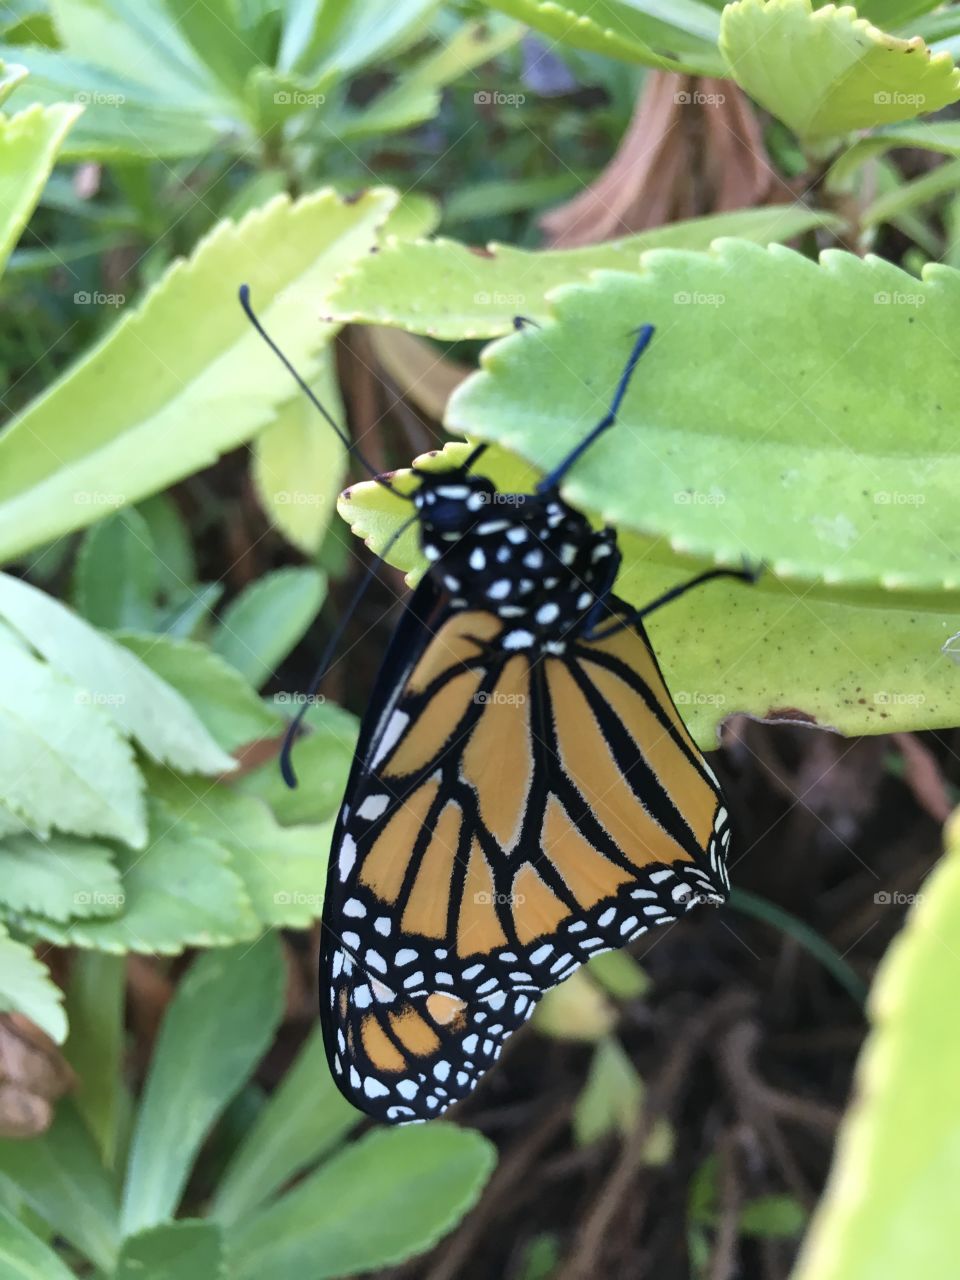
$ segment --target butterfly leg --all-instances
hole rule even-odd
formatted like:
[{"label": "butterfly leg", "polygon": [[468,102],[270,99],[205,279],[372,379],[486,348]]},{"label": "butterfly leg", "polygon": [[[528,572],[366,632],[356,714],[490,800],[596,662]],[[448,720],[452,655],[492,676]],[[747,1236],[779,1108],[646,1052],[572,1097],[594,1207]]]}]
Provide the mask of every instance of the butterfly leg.
[{"label": "butterfly leg", "polygon": [[589,623],[584,637],[589,640],[597,640],[606,638],[638,622],[642,622],[649,615],[693,589],[711,580],[722,578],[727,578],[751,584],[755,583],[763,572],[763,568],[745,564],[742,569],[716,568],[705,571],[691,579],[669,590],[642,608],[635,609],[606,629],[596,630]]},{"label": "butterfly leg", "polygon": [[556,489],[566,473],[603,432],[613,425],[637,364],[652,338],[654,331],[654,326],[646,324],[636,331],[637,335],[632,351],[622,372],[609,408],[606,414],[588,434],[557,467],[538,483],[537,492],[542,493]]}]

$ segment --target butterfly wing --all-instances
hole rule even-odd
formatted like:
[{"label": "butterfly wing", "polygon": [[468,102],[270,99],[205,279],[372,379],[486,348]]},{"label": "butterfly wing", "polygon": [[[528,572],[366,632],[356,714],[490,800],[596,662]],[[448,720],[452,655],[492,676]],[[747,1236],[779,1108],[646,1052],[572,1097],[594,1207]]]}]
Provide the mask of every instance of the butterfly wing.
[{"label": "butterfly wing", "polygon": [[726,819],[715,780],[676,713],[643,632],[631,627],[606,640],[574,642],[562,656],[506,652],[495,644],[503,624],[488,612],[448,613],[417,651],[392,695],[375,700],[374,724],[362,744],[336,833],[325,905],[321,966],[321,1007],[328,1055],[343,1093],[362,1109],[390,1120],[428,1119],[468,1093],[499,1055],[504,1041],[531,1013],[543,991],[566,978],[586,959],[672,920],[695,901],[723,897],[722,852]]}]

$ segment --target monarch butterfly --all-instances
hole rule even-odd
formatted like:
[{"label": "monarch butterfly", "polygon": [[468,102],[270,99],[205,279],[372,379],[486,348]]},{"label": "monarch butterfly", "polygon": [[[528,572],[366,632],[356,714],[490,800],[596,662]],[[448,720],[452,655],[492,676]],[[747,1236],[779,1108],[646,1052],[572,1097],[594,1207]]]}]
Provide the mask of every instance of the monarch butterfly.
[{"label": "monarch butterfly", "polygon": [[[637,611],[612,594],[621,559],[614,528],[597,529],[560,497],[560,481],[598,436],[614,423],[637,363],[654,334],[649,324],[639,330],[606,415],[532,493],[504,495],[472,469],[486,445],[476,447],[463,464],[444,472],[420,470],[411,499],[428,568],[390,642],[362,727],[333,840],[323,909],[320,954],[320,1012],[326,1051],[336,1084],[354,1106],[392,1123],[430,1119],[467,1095],[497,1059],[507,1037],[530,1017],[541,995],[592,957],[673,922],[695,903],[725,900],[730,826],[718,780],[694,743],[674,705],[643,627],[643,617],[694,586],[720,576],[754,581],[752,571],[712,568]],[[242,292],[250,318],[309,395],[309,390],[256,321]]]}]

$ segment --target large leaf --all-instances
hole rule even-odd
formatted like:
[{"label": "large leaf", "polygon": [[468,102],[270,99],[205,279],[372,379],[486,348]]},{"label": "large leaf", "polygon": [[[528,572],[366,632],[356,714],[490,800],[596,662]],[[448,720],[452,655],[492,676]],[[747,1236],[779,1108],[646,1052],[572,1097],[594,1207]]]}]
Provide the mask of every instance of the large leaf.
[{"label": "large leaf", "polygon": [[[955,943],[960,923],[960,826],[955,815],[948,828],[948,854],[924,885],[905,927],[883,961],[869,999],[874,1027],[859,1061],[853,1105],[839,1136],[833,1170],[795,1274],[797,1280],[894,1280],[908,1272],[923,1276],[949,1276],[955,1269],[952,1224],[955,1185],[960,1174],[960,1126],[955,1107],[957,1075],[960,1070],[960,1037],[943,1011],[951,1006],[960,978],[960,960]],[[888,892],[877,901],[894,901]]]},{"label": "large leaf", "polygon": [[[820,265],[778,245],[766,250],[738,241],[722,241],[709,256],[663,250],[645,254],[643,275],[603,273],[589,286],[571,286],[554,294],[554,324],[500,341],[485,352],[483,372],[460,386],[449,402],[447,424],[453,430],[500,441],[545,469],[555,466],[605,413],[631,345],[630,328],[648,321],[658,330],[637,371],[615,426],[583,456],[563,486],[569,501],[622,528],[668,539],[675,551],[730,563],[763,561],[780,577],[939,590],[960,585],[960,559],[954,534],[954,497],[960,485],[960,455],[948,408],[960,392],[960,365],[945,357],[960,319],[960,273],[938,265],[927,268],[923,283],[884,261],[829,251]],[[891,379],[890,371],[907,367],[910,380]]]},{"label": "large leaf", "polygon": [[706,250],[717,237],[734,235],[764,244],[789,239],[815,227],[840,227],[836,217],[798,205],[785,205],[693,219],[602,244],[575,249],[533,252],[495,243],[480,251],[453,240],[389,241],[380,250],[344,272],[323,310],[335,320],[397,326],[441,339],[492,337],[512,332],[517,314],[539,321],[550,316],[545,294],[559,284],[587,280],[595,269],[638,270],[642,251],[659,247]]},{"label": "large leaf", "polygon": [[259,920],[266,926],[307,927],[319,916],[333,824],[280,827],[267,805],[252,796],[242,795],[225,786],[211,787],[201,780],[168,776],[155,778],[152,789],[174,813],[200,833],[230,851],[232,868],[240,875]]},{"label": "large leaf", "polygon": [[272,1197],[289,1179],[315,1163],[346,1135],[362,1117],[344,1098],[333,1081],[326,1060],[321,1031],[317,1028],[305,1043],[294,1064],[266,1104],[219,1183],[210,1214],[221,1224],[232,1226]]},{"label": "large leaf", "polygon": [[[715,38],[719,28],[716,14],[696,0],[674,0],[670,3],[631,3],[626,0],[503,0],[495,0],[496,7],[544,33],[553,44],[563,44],[628,61],[669,69],[685,69],[701,74],[713,74],[721,70],[723,64],[717,54]],[[680,58],[668,56],[668,50],[678,50]]]},{"label": "large leaf", "polygon": [[94,704],[90,695],[17,646],[0,640],[0,794],[8,807],[41,835],[53,828],[78,834],[112,836],[140,847],[146,838],[142,781],[131,750],[103,708]]},{"label": "large leaf", "polygon": [[0,1260],[6,1280],[73,1280],[73,1273],[66,1268],[57,1255],[35,1234],[4,1207],[0,1205]]},{"label": "large leaf", "polygon": [[[716,746],[718,725],[730,714],[742,710],[761,718],[803,720],[853,734],[954,726],[960,719],[960,689],[955,666],[940,649],[960,628],[960,609],[942,593],[927,595],[886,592],[842,592],[775,581],[768,573],[755,588],[718,581],[653,614],[646,625],[670,686],[695,737],[707,749]],[[620,539],[625,563],[615,589],[629,602],[642,606],[692,575],[689,560],[629,533]],[[409,516],[408,504],[370,481],[352,485],[349,498],[341,499],[341,513],[377,553]],[[490,476],[505,491],[530,491],[537,471],[495,446],[480,459],[476,471]],[[415,536],[405,535],[387,557],[415,583],[425,567]],[[440,455],[417,459],[418,468],[447,468],[466,457],[467,446],[449,443]],[[393,484],[402,490],[417,483],[411,472],[397,472]]]},{"label": "large leaf", "polygon": [[321,1169],[265,1209],[236,1225],[228,1236],[228,1247],[237,1280],[249,1280],[269,1274],[272,1280],[319,1280],[397,1263],[428,1248],[449,1231],[477,1199],[494,1165],[495,1148],[479,1134],[438,1121],[428,1126],[409,1126],[375,1131],[329,1160]]},{"label": "large leaf", "polygon": [[[0,573],[0,616],[55,667],[76,682],[86,697],[86,705],[105,714],[126,733],[132,735],[153,759],[182,769],[202,773],[219,773],[233,768],[233,763],[206,729],[203,720],[173,686],[158,677],[128,649],[112,641],[46,593],[15,577]],[[158,646],[172,643],[153,638]]]},{"label": "large leaf", "polygon": [[187,820],[178,821],[174,813],[154,799],[150,805],[150,838],[145,852],[119,847],[115,856],[122,880],[123,910],[117,915],[58,923],[37,915],[23,916],[24,926],[34,934],[56,943],[120,953],[128,951],[175,954],[190,946],[217,946],[255,937],[261,928],[243,883],[226,848],[204,835]]},{"label": "large leaf", "polygon": [[10,557],[99,518],[106,503],[133,503],[211,462],[270,422],[276,407],[290,398],[290,376],[250,327],[237,302],[235,286],[246,280],[265,323],[295,365],[306,361],[330,338],[331,328],[304,320],[322,300],[333,273],[368,251],[397,197],[387,189],[373,189],[349,204],[327,190],[292,203],[281,195],[237,224],[222,222],[199,246],[190,260],[175,263],[138,309],[128,311],[102,341],[0,436],[0,557]]},{"label": "large leaf", "polygon": [[266,682],[303,636],[315,618],[326,592],[326,577],[317,570],[309,567],[287,567],[265,575],[245,589],[222,613],[220,623],[212,638],[212,647],[257,688]]},{"label": "large leaf", "polygon": [[125,1044],[126,963],[124,958],[93,951],[72,956],[67,1002],[70,1033],[64,1052],[77,1077],[75,1104],[106,1165],[114,1169],[123,1131],[132,1109],[132,1101],[125,1077]]},{"label": "large leaf", "polygon": [[62,1006],[62,993],[52,980],[47,970],[29,947],[11,938],[4,926],[0,923],[0,1012],[18,1012],[28,1017],[56,1041],[61,1043],[66,1035],[67,1025]]},{"label": "large leaf", "polygon": [[[260,499],[269,517],[291,542],[310,556],[318,551],[329,523],[347,466],[348,454],[339,438],[306,396],[299,394],[278,410],[274,420],[253,442],[253,476]],[[318,357],[311,383],[319,399],[338,424],[346,423],[331,349],[325,349]]]},{"label": "large leaf", "polygon": [[279,714],[270,711],[239,672],[206,646],[193,641],[160,636],[119,632],[115,639],[168,687],[179,693],[216,743],[222,748],[232,751],[252,741],[276,735],[284,726]]},{"label": "large leaf", "polygon": [[960,74],[948,53],[931,54],[920,37],[908,41],[893,37],[873,26],[850,6],[813,8],[810,0],[738,0],[724,9],[720,45],[732,74],[747,93],[804,138],[815,139],[911,118],[935,111],[960,98]]},{"label": "large leaf", "polygon": [[118,1211],[114,1189],[90,1136],[69,1100],[62,1100],[57,1108],[52,1126],[46,1133],[28,1140],[0,1140],[0,1176],[9,1178],[32,1211],[100,1268],[109,1272],[118,1246]]},{"label": "large leaf", "polygon": [[198,1221],[180,1221],[150,1228],[127,1238],[123,1244],[113,1280],[217,1280],[225,1275],[222,1253],[222,1233],[215,1224]]},{"label": "large leaf", "polygon": [[120,875],[114,863],[112,850],[106,844],[55,834],[45,841],[29,834],[9,836],[0,841],[0,905],[16,913],[24,912],[42,914],[53,920],[64,921],[75,916],[111,916],[117,914],[122,904],[122,888]]},{"label": "large leaf", "polygon": [[35,105],[11,117],[0,116],[0,275],[35,205],[69,129],[80,113],[79,106],[62,104],[45,108]]},{"label": "large leaf", "polygon": [[[122,1210],[123,1234],[128,1235],[157,1224],[174,1213],[200,1146],[223,1109],[250,1074],[270,1042],[283,1009],[285,970],[278,938],[268,933],[254,946],[245,945],[228,950],[207,952],[194,962],[167,1011],[155,1049],[131,1145]],[[171,1142],[171,1117],[176,1117],[176,1140]]]}]

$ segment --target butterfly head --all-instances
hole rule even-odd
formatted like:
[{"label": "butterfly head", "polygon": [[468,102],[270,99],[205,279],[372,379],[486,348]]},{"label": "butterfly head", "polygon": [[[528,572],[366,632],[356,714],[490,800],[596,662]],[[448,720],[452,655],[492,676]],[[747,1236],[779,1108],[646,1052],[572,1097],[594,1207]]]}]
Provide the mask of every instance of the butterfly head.
[{"label": "butterfly head", "polygon": [[421,484],[412,497],[419,516],[422,535],[425,544],[436,543],[449,545],[467,534],[482,518],[496,500],[497,490],[491,481],[485,477],[470,474],[462,470],[439,473],[420,472]]}]

